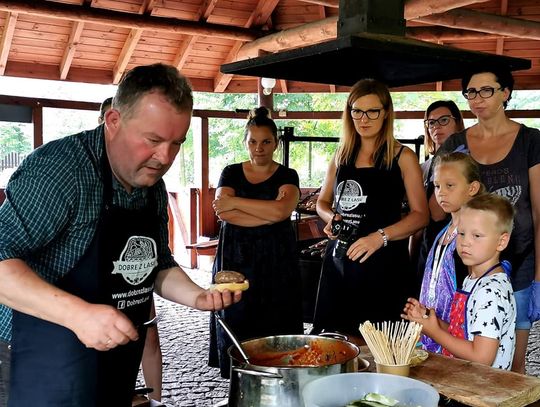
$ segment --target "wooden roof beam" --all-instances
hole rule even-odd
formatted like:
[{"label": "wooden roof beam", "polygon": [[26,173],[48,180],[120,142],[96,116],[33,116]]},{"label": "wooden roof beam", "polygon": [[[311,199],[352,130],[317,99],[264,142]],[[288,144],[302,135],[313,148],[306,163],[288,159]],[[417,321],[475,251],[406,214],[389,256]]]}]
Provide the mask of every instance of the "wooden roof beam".
[{"label": "wooden roof beam", "polygon": [[65,80],[71,66],[73,58],[75,54],[84,26],[84,22],[73,22],[73,24],[69,39],[60,64],[60,79]]},{"label": "wooden roof beam", "polygon": [[461,30],[437,26],[426,27],[428,26],[424,26],[420,27],[412,27],[406,28],[406,36],[420,40],[434,42],[438,43],[443,42],[466,40],[488,40],[500,38],[501,37],[497,35],[466,30]]},{"label": "wooden roof beam", "polygon": [[426,17],[417,18],[414,20],[424,23],[488,33],[500,36],[515,37],[523,39],[540,40],[540,22],[500,16],[471,10],[460,9],[449,11],[445,13]]},{"label": "wooden roof beam", "polygon": [[[407,20],[418,17],[423,16],[445,12],[445,11],[473,4],[486,2],[490,0],[406,0],[404,9],[405,13],[405,19]],[[332,8],[339,8],[339,0],[298,0],[305,3],[314,4]]]},{"label": "wooden roof beam", "polygon": [[191,36],[184,40],[174,59],[173,64],[178,70],[182,69],[187,59],[199,37],[195,36]]},{"label": "wooden roof beam", "polygon": [[287,94],[288,93],[288,89],[287,82],[286,80],[280,79],[279,81],[280,83],[281,93]]},{"label": "wooden roof beam", "polygon": [[[504,53],[504,38],[498,38],[496,42],[496,54],[501,55]],[[508,11],[508,0],[501,0],[501,13],[500,11],[501,16],[506,16]]]},{"label": "wooden roof beam", "polygon": [[144,14],[151,13],[152,10],[156,1],[157,0],[143,0],[139,9],[138,14]]},{"label": "wooden roof beam", "polygon": [[144,30],[138,29],[132,29],[120,53],[118,60],[115,65],[113,69],[113,84],[118,84],[124,73],[131,57]]},{"label": "wooden roof beam", "polygon": [[305,3],[307,3],[333,8],[339,8],[339,0],[298,0]]},{"label": "wooden roof beam", "polygon": [[250,29],[199,22],[181,20],[177,19],[134,14],[67,4],[58,3],[50,1],[20,0],[0,0],[0,11],[38,16],[48,18],[98,24],[100,25],[120,27],[130,29],[141,29],[162,32],[223,38],[241,41],[251,41],[259,37],[261,33]]},{"label": "wooden roof beam", "polygon": [[259,0],[255,8],[248,19],[248,21],[244,24],[244,28],[249,28],[255,26],[259,26],[263,25],[267,22],[280,0]]},{"label": "wooden roof beam", "polygon": [[201,6],[199,12],[199,19],[205,21],[207,20],[212,13],[215,8],[218,1],[219,0],[205,0]]},{"label": "wooden roof beam", "polygon": [[277,52],[282,50],[295,48],[314,44],[320,42],[331,40],[336,38],[337,34],[337,16],[333,16],[325,19],[306,24],[265,36],[245,44],[241,48],[238,53],[236,60],[240,60],[244,59],[257,57],[260,50],[270,53]]},{"label": "wooden roof beam", "polygon": [[8,12],[6,16],[5,21],[4,27],[2,35],[0,42],[0,75],[4,75],[11,46],[16,24],[16,22],[18,17],[17,13],[12,13]]},{"label": "wooden roof beam", "polygon": [[443,13],[447,11],[479,3],[484,3],[490,0],[405,0],[404,15],[405,20],[410,20],[425,16]]},{"label": "wooden roof beam", "polygon": [[[324,19],[302,25],[265,36],[245,44],[240,50],[236,60],[251,58],[258,56],[258,51],[263,50],[267,52],[275,52],[310,45],[319,42],[328,41],[336,38],[338,17],[334,16]],[[405,3],[404,10],[405,16],[420,16],[429,15],[435,11],[438,12],[452,9],[458,7],[488,1],[485,0],[409,0]],[[301,0],[305,2],[308,0]]]},{"label": "wooden roof beam", "polygon": [[[337,17],[329,17],[329,18],[272,34],[266,36],[245,44],[240,49],[236,60],[257,57],[259,50],[263,50],[267,52],[278,52],[284,50],[310,45],[315,43],[315,39],[319,39],[319,42],[335,39],[337,35]],[[437,27],[412,27],[406,28],[406,36],[430,42],[469,40],[478,40],[495,39],[500,37],[500,35],[484,33],[473,31],[453,29],[436,26]]]},{"label": "wooden roof beam", "polygon": [[[220,71],[214,80],[214,93],[220,93],[224,92],[233,78],[233,74],[223,74]],[[238,52],[243,43],[237,42],[231,49],[223,63],[228,63],[234,61]]]},{"label": "wooden roof beam", "polygon": [[[249,28],[254,25],[264,25],[270,18],[272,13],[279,2],[279,0],[259,0],[257,5],[244,25],[244,28]],[[214,92],[218,93],[220,92],[224,92],[232,80],[233,75],[219,72],[214,79]],[[241,42],[237,42],[231,49],[223,63],[227,63],[235,61],[239,50],[243,44]]]}]

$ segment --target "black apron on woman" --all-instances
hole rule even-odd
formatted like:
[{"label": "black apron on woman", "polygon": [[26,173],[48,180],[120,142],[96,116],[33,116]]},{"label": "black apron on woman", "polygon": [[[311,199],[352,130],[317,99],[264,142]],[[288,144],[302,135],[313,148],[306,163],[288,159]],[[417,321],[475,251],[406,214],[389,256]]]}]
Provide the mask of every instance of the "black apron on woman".
[{"label": "black apron on woman", "polygon": [[[103,407],[107,406],[130,407],[144,345],[146,332],[139,328],[139,339],[105,352],[85,347],[70,329],[14,310],[13,317],[11,388],[8,407]],[[125,209],[112,205],[112,174],[104,152],[103,162],[104,192],[104,204],[96,231],[90,246],[74,268],[56,283],[58,287],[91,303],[109,304],[124,312],[137,327],[149,317],[157,263],[158,219],[153,190],[149,189],[149,203],[145,208],[136,210]]]},{"label": "black apron on woman", "polygon": [[[410,265],[408,250],[408,238],[397,241],[389,241],[387,247],[382,247],[370,256],[365,262],[351,261],[346,255],[341,257],[334,252],[338,240],[330,240],[327,246],[323,263],[315,310],[313,333],[317,333],[323,330],[340,332],[358,335],[358,325],[366,320],[374,321],[399,320],[402,309],[414,283],[414,274]],[[345,221],[358,230],[355,240],[395,223],[401,219],[405,189],[398,161],[402,151],[403,146],[393,160],[390,170],[379,159],[373,167],[356,168],[353,162],[339,167],[334,188],[334,199],[340,201],[335,206]]]}]

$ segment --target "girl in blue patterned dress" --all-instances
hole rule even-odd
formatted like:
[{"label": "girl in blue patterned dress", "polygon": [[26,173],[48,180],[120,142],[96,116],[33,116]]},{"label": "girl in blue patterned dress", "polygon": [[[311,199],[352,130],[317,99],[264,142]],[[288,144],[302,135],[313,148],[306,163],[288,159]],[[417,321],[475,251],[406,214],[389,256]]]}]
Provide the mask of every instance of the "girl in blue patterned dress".
[{"label": "girl in blue patterned dress", "polygon": [[[456,248],[457,225],[461,206],[477,194],[486,191],[480,181],[480,175],[478,167],[471,157],[463,153],[455,152],[448,154],[443,154],[435,158],[434,169],[434,192],[438,203],[445,212],[451,214],[451,220],[436,237],[434,243],[429,252],[425,267],[420,296],[420,302],[429,308],[434,309],[438,318],[448,323],[452,299],[456,290],[462,283],[467,274],[467,270],[457,255]],[[440,353],[442,349],[439,344],[424,334],[421,339],[424,348],[430,351]]]}]

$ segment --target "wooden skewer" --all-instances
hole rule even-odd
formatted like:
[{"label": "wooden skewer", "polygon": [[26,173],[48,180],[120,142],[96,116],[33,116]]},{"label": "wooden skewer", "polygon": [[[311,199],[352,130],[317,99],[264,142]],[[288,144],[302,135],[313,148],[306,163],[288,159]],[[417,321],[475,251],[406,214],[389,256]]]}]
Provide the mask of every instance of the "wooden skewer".
[{"label": "wooden skewer", "polygon": [[376,362],[380,364],[397,365],[409,364],[413,354],[421,332],[421,325],[413,322],[407,322],[403,321],[393,322],[386,321],[373,325],[369,320],[360,325],[359,329]]}]

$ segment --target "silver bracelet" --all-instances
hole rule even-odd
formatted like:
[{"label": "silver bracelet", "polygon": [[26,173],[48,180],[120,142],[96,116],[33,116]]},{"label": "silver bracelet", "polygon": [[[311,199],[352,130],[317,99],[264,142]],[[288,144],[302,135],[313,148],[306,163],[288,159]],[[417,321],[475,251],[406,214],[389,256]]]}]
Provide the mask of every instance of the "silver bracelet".
[{"label": "silver bracelet", "polygon": [[384,230],[380,228],[376,231],[381,234],[383,241],[383,247],[386,247],[388,244],[388,237],[384,231]]}]

